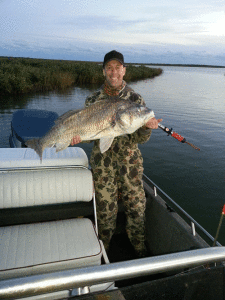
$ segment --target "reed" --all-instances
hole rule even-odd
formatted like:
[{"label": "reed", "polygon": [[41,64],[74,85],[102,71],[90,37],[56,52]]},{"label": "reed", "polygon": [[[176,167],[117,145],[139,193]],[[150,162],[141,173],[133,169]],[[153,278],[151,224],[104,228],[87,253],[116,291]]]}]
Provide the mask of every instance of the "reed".
[{"label": "reed", "polygon": [[[102,65],[98,63],[94,62],[67,61],[59,60],[49,60],[25,58],[14,58],[0,57],[0,95],[20,94],[34,92],[57,90],[64,90],[72,86],[83,86],[93,84],[102,84],[104,80],[102,72]],[[136,67],[132,65],[128,65],[126,74],[124,78],[127,82],[150,78],[160,75],[162,73],[162,69],[158,69],[142,66]]]}]

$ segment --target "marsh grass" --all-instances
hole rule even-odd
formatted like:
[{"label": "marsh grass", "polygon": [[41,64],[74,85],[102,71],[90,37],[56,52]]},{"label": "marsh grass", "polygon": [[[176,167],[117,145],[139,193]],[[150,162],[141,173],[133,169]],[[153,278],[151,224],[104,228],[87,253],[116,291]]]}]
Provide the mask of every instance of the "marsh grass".
[{"label": "marsh grass", "polygon": [[[69,61],[36,59],[26,58],[14,58],[0,57],[0,95],[20,94],[56,90],[64,90],[72,86],[82,86],[94,84],[102,84],[104,80],[102,72],[102,65],[95,62],[89,62]],[[152,78],[161,74],[163,70],[142,66],[138,66],[128,65],[126,74],[124,78],[127,82],[141,80],[141,79]]]}]

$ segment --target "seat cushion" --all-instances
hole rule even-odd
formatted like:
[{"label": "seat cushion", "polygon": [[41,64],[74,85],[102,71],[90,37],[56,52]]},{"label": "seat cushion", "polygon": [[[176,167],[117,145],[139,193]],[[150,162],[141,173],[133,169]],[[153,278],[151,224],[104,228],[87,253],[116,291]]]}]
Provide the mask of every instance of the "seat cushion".
[{"label": "seat cushion", "polygon": [[66,203],[78,201],[91,201],[93,194],[93,183],[92,174],[89,169],[79,168],[72,168],[70,169],[45,169],[20,171],[18,170],[14,172],[0,172],[0,208],[8,208],[23,207],[62,203]]},{"label": "seat cushion", "polygon": [[72,219],[59,221],[38,223],[3,227],[0,228],[0,238],[1,242],[0,249],[0,279],[12,278],[20,276],[26,276],[63,270],[96,265],[100,265],[102,252],[101,246],[92,223],[90,220],[86,219]]}]

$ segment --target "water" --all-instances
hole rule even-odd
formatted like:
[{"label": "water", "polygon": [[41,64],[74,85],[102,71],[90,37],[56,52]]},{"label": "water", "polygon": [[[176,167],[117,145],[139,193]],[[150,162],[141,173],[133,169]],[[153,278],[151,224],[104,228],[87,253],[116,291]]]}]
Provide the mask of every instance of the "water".
[{"label": "water", "polygon": [[[200,151],[195,150],[187,144],[182,144],[159,129],[153,131],[150,141],[140,146],[144,159],[145,173],[195,219],[214,236],[218,225],[222,209],[225,202],[224,190],[225,150],[225,80],[225,69],[173,67],[162,67],[164,71],[162,75],[153,79],[141,81],[130,85],[134,90],[142,95],[148,107],[152,108],[158,118],[163,118],[162,124],[185,137],[187,141],[199,147]],[[10,132],[10,126],[11,116],[14,111],[21,108],[36,108],[53,110],[60,114],[69,110],[83,107],[85,99],[94,89],[73,88],[64,93],[52,93],[7,98],[0,109],[0,147],[9,147],[8,139]],[[225,220],[223,221],[219,237],[220,242],[225,246]],[[91,151],[91,145],[81,144],[89,156]]]},{"label": "water", "polygon": [[[146,100],[148,106],[155,108],[156,115],[163,118],[163,124],[169,127],[173,127],[174,131],[178,132],[190,142],[199,147],[201,151],[196,151],[186,144],[181,144],[171,137],[167,137],[164,132],[158,130],[153,132],[152,141],[146,145],[145,158],[145,162],[150,155],[152,161],[146,168],[146,173],[149,173],[151,178],[155,181],[190,214],[214,236],[219,221],[222,204],[225,204],[224,189],[224,181],[225,159],[224,153],[225,145],[225,102],[224,98],[225,86],[224,70],[197,68],[165,68],[164,75],[151,81],[151,88],[143,90],[142,94]],[[225,220],[221,231],[220,240],[224,245],[225,239]],[[141,88],[138,87],[137,91],[141,92]]]}]

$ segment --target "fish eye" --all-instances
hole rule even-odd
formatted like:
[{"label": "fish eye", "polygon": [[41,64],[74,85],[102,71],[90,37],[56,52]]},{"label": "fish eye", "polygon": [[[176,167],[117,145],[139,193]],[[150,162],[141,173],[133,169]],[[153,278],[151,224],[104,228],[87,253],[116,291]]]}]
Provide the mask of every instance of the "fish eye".
[{"label": "fish eye", "polygon": [[137,111],[139,115],[141,112],[141,107],[139,107]]}]

